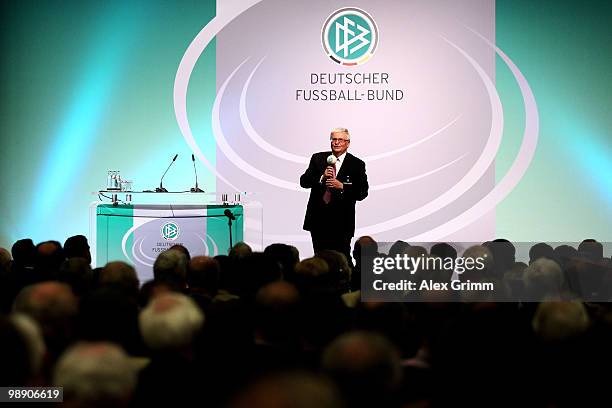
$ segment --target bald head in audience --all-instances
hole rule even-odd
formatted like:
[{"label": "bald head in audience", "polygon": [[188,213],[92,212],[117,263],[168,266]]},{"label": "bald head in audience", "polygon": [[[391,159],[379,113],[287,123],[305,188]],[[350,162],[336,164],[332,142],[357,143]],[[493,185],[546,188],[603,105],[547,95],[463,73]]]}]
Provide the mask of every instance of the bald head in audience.
[{"label": "bald head in audience", "polygon": [[131,293],[137,293],[139,286],[139,280],[136,272],[133,266],[122,261],[115,261],[107,263],[100,273],[99,279],[100,285],[112,285],[118,287]]},{"label": "bald head in audience", "polygon": [[263,342],[270,344],[291,342],[297,339],[297,333],[298,323],[300,319],[299,312],[299,306],[300,296],[298,291],[293,284],[283,281],[277,281],[268,284],[261,288],[257,293],[256,298],[255,331],[256,341]]},{"label": "bald head in audience", "polygon": [[77,299],[68,285],[61,283],[49,281],[28,286],[21,291],[15,300],[14,307],[14,311],[23,313],[31,317],[35,320],[42,326],[43,330],[64,320],[75,316],[78,308]]},{"label": "bald head in audience", "polygon": [[120,408],[129,406],[130,400],[137,381],[137,376],[135,368],[126,353],[117,345],[105,342],[91,343],[82,342],[70,347],[61,357],[58,361],[53,374],[53,386],[63,387],[64,404],[73,407],[116,407]]},{"label": "bald head in audience", "polygon": [[14,302],[13,310],[29,316],[39,324],[42,330],[47,346],[52,353],[59,353],[72,339],[74,322],[78,309],[78,301],[71,289],[67,284],[50,281],[28,286],[21,290]]},{"label": "bald head in audience", "polygon": [[204,314],[191,298],[179,293],[167,292],[154,297],[149,304],[141,313],[139,317],[139,324],[143,339],[149,349],[156,352],[171,351],[180,351],[192,348],[195,337],[199,334],[204,322]]},{"label": "bald head in audience", "polygon": [[322,363],[322,368],[336,383],[351,405],[364,406],[385,405],[384,403],[398,387],[402,376],[400,356],[398,352],[389,340],[378,334],[367,332],[350,332],[342,335],[333,341],[324,351]]},{"label": "bald head in audience", "polygon": [[575,301],[567,302],[546,302],[540,303],[533,318],[532,325],[534,331],[539,338],[544,341],[562,341],[585,333],[591,323],[586,308],[582,302]]},{"label": "bald head in audience", "polygon": [[233,408],[279,408],[283,407],[302,408],[336,408],[344,406],[343,402],[335,386],[325,378],[314,374],[302,372],[291,372],[278,374],[261,379],[248,387],[233,400],[229,406]]},{"label": "bald head in audience", "polygon": [[65,259],[65,255],[62,247],[60,243],[56,241],[46,241],[37,245],[36,249],[35,268],[42,273],[42,278],[46,279],[53,278],[55,273],[59,270],[60,266]]},{"label": "bald head in audience", "polygon": [[190,260],[187,272],[187,283],[190,289],[198,289],[203,291],[210,296],[214,296],[218,293],[220,278],[220,264],[216,259],[206,256],[196,256]]},{"label": "bald head in audience", "polygon": [[376,254],[378,251],[378,245],[376,241],[370,236],[362,236],[355,241],[353,252],[353,256],[359,263],[359,258],[361,258],[363,251],[367,254]]}]

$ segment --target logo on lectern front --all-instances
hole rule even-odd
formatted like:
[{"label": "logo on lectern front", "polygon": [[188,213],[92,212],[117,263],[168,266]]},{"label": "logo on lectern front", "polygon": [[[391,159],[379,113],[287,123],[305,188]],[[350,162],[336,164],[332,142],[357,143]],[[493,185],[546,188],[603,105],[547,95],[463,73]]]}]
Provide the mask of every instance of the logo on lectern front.
[{"label": "logo on lectern front", "polygon": [[370,15],[361,9],[353,7],[348,7],[337,10],[328,17],[323,26],[322,31],[322,41],[323,47],[327,55],[336,63],[347,66],[355,66],[366,62],[373,55],[378,43],[378,30],[374,21]]},{"label": "logo on lectern front", "polygon": [[163,225],[161,229],[161,234],[164,239],[169,241],[173,241],[177,239],[180,234],[180,230],[179,225],[173,222],[168,222]]}]

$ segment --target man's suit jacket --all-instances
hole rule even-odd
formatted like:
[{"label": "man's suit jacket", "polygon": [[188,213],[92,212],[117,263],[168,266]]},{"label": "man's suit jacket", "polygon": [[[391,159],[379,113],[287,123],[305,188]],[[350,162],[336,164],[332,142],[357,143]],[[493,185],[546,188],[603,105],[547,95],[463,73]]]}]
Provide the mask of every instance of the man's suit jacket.
[{"label": "man's suit jacket", "polygon": [[336,176],[337,180],[344,184],[344,190],[332,189],[331,201],[326,205],[322,198],[326,190],[325,183],[320,181],[327,165],[327,157],[333,153],[329,151],[316,153],[312,156],[308,168],[300,178],[300,185],[311,190],[306,212],[303,228],[310,231],[332,230],[339,234],[346,234],[353,237],[355,228],[355,203],[367,197],[369,187],[364,162],[351,154],[347,153],[339,172]]}]

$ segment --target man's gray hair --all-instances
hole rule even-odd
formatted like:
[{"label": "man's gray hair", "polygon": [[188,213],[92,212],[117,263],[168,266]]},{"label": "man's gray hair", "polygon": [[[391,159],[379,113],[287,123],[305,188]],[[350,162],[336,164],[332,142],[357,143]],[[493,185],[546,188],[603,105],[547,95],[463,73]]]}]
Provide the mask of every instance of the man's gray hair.
[{"label": "man's gray hair", "polygon": [[330,139],[334,133],[342,133],[347,135],[347,140],[350,140],[350,134],[348,128],[338,127],[337,128],[333,128],[330,133]]},{"label": "man's gray hair", "polygon": [[78,406],[109,406],[116,405],[123,406],[130,397],[136,385],[137,379],[136,369],[125,352],[117,345],[107,342],[80,342],[66,350],[59,360],[54,370],[53,385],[63,387],[65,401],[69,401]]},{"label": "man's gray hair", "polygon": [[528,266],[524,271],[523,278],[526,289],[530,292],[531,296],[539,296],[538,300],[550,298],[558,298],[564,290],[565,284],[565,280],[560,266],[555,261],[545,258],[539,258]]},{"label": "man's gray hair", "polygon": [[11,321],[22,335],[27,345],[30,363],[31,372],[36,375],[40,372],[46,352],[46,347],[41,329],[34,319],[27,315],[20,313],[14,313],[10,315]]},{"label": "man's gray hair", "polygon": [[44,332],[51,326],[57,326],[77,315],[78,311],[78,300],[71,290],[70,286],[66,284],[53,281],[46,281],[27,286],[20,291],[16,297],[13,304],[13,311],[26,314],[32,318],[40,325]]},{"label": "man's gray hair", "polygon": [[188,261],[186,256],[182,253],[176,250],[166,250],[158,255],[158,256],[154,263],[153,269],[154,279],[159,281],[184,282],[186,278]]},{"label": "man's gray hair", "polygon": [[590,324],[590,319],[586,308],[582,302],[575,301],[563,302],[556,302],[542,302],[538,307],[532,320],[532,326],[536,335],[541,339],[547,341],[559,341],[578,336],[586,332]]},{"label": "man's gray hair", "polygon": [[140,313],[139,320],[140,330],[146,345],[152,350],[175,350],[192,345],[193,340],[200,330],[204,322],[204,314],[193,300],[185,295],[178,293],[164,293],[153,298],[147,307]]},{"label": "man's gray hair", "polygon": [[492,269],[494,265],[494,258],[492,253],[490,249],[483,245],[475,245],[466,249],[463,254],[463,258],[475,259],[479,259],[484,263],[485,272],[489,273]]}]

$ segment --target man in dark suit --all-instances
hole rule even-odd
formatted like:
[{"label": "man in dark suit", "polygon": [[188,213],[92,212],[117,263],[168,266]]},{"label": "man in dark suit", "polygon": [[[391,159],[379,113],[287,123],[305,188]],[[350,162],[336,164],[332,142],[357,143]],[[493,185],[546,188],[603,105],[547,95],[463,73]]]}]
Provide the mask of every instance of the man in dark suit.
[{"label": "man in dark suit", "polygon": [[[326,249],[336,250],[344,254],[351,263],[350,244],[355,228],[355,204],[368,196],[368,183],[364,162],[351,154],[347,152],[350,142],[350,136],[348,130],[344,128],[334,128],[330,135],[331,151],[315,153],[311,158],[308,168],[300,178],[300,186],[311,189],[303,228],[311,233],[314,252]],[[332,165],[328,164],[328,157],[331,162],[336,162]]]}]

